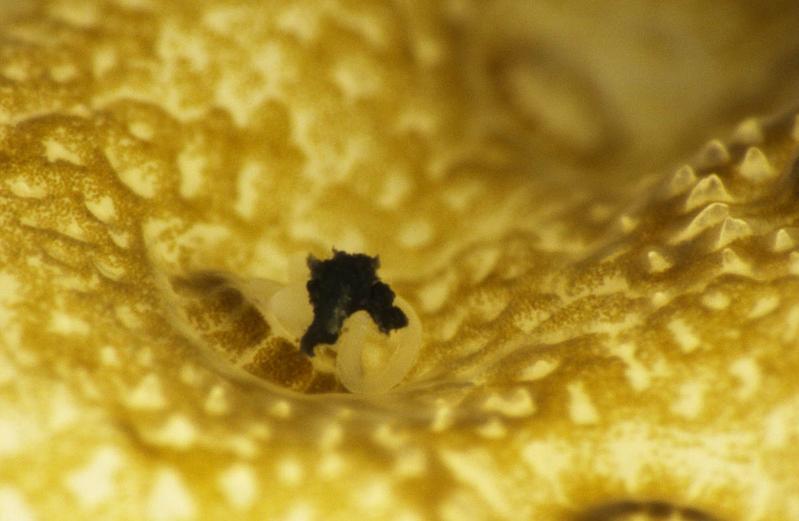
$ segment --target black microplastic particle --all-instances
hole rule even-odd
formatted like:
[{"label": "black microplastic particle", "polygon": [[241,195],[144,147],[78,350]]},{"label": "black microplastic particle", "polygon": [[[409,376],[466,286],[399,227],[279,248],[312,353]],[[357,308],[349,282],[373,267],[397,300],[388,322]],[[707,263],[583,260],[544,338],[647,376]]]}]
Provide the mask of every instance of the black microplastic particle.
[{"label": "black microplastic particle", "polygon": [[363,254],[351,254],[333,249],[333,258],[321,261],[310,254],[306,261],[312,275],[306,286],[314,314],[313,321],[303,336],[300,343],[301,350],[309,356],[313,356],[315,346],[319,344],[334,344],[339,337],[344,320],[357,311],[363,310],[367,312],[382,333],[387,334],[392,330],[404,327],[408,324],[408,319],[401,309],[393,305],[395,294],[388,285],[380,281],[376,273],[380,265],[378,257],[373,257]]}]

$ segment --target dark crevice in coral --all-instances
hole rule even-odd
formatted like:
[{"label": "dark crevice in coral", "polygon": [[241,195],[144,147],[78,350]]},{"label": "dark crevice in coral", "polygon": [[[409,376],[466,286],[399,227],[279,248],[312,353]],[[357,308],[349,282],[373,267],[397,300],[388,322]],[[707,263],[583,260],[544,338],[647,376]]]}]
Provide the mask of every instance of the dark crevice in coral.
[{"label": "dark crevice in coral", "polygon": [[720,519],[699,510],[689,507],[679,506],[663,501],[638,502],[634,501],[622,501],[596,507],[567,518],[568,521],[630,521],[634,519],[640,519],[641,514],[652,521],[666,521],[672,519],[680,519],[686,521],[721,521]]},{"label": "dark crevice in coral", "polygon": [[361,254],[354,254],[333,250],[333,257],[322,261],[310,255],[307,261],[312,276],[306,285],[314,313],[314,320],[301,339],[301,350],[309,356],[313,356],[315,346],[319,344],[333,344],[338,339],[345,319],[357,311],[366,311],[382,333],[387,334],[392,330],[404,327],[408,324],[408,319],[401,309],[393,305],[395,294],[388,285],[380,281],[376,273],[379,266],[379,258]]}]

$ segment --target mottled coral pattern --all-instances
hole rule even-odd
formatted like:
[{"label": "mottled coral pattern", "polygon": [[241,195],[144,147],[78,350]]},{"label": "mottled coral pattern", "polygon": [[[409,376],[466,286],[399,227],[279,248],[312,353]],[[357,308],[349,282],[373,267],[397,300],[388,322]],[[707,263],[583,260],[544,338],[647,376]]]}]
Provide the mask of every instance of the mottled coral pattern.
[{"label": "mottled coral pattern", "polygon": [[[4,7],[0,33],[0,520],[88,519],[174,521],[207,519],[298,520],[479,520],[604,521],[669,519],[738,521],[799,520],[799,204],[799,125],[793,114],[750,118],[733,127],[743,111],[762,112],[778,109],[796,80],[796,7],[782,1],[758,10],[731,2],[715,10],[679,1],[655,8],[631,0],[609,9],[552,3],[441,1],[62,1]],[[381,277],[416,308],[426,332],[420,359],[404,383],[386,395],[349,395],[330,374],[318,374],[294,345],[273,335],[252,302],[216,274],[287,281],[298,255],[323,257],[333,248],[381,256]],[[660,35],[650,48],[636,34]],[[720,138],[696,147],[718,128]]]}]

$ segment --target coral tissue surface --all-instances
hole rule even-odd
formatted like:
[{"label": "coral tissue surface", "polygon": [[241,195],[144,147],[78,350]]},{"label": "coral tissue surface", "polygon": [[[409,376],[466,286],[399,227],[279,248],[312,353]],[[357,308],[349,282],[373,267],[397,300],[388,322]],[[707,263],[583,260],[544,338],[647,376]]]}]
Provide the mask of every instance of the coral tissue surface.
[{"label": "coral tissue surface", "polygon": [[[92,519],[166,521],[215,520],[476,520],[605,521],[671,519],[734,521],[799,520],[799,126],[793,112],[779,112],[796,99],[799,8],[787,1],[755,6],[741,2],[589,2],[281,0],[277,1],[56,0],[0,4],[0,520]],[[275,335],[251,300],[219,273],[287,282],[298,255],[325,258],[333,248],[381,257],[381,278],[414,307],[425,330],[419,359],[401,385],[384,394],[349,395],[332,374],[319,372],[291,341]]]}]

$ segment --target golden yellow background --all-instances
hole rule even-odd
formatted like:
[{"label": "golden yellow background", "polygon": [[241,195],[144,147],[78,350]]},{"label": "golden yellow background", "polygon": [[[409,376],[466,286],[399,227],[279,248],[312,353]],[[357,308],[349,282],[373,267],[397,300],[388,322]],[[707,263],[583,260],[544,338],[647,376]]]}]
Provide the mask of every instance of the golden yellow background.
[{"label": "golden yellow background", "polygon": [[[415,0],[149,1],[54,0],[0,4],[0,520],[102,519],[415,520],[518,519],[580,521],[679,519],[732,521],[799,520],[799,361],[798,126],[791,108],[799,99],[799,5],[794,2]],[[294,254],[328,255],[331,247],[381,256],[381,274],[419,313],[425,332],[421,357],[404,383],[386,395],[350,395],[275,336],[249,302],[205,274],[208,269],[285,281]]]}]

